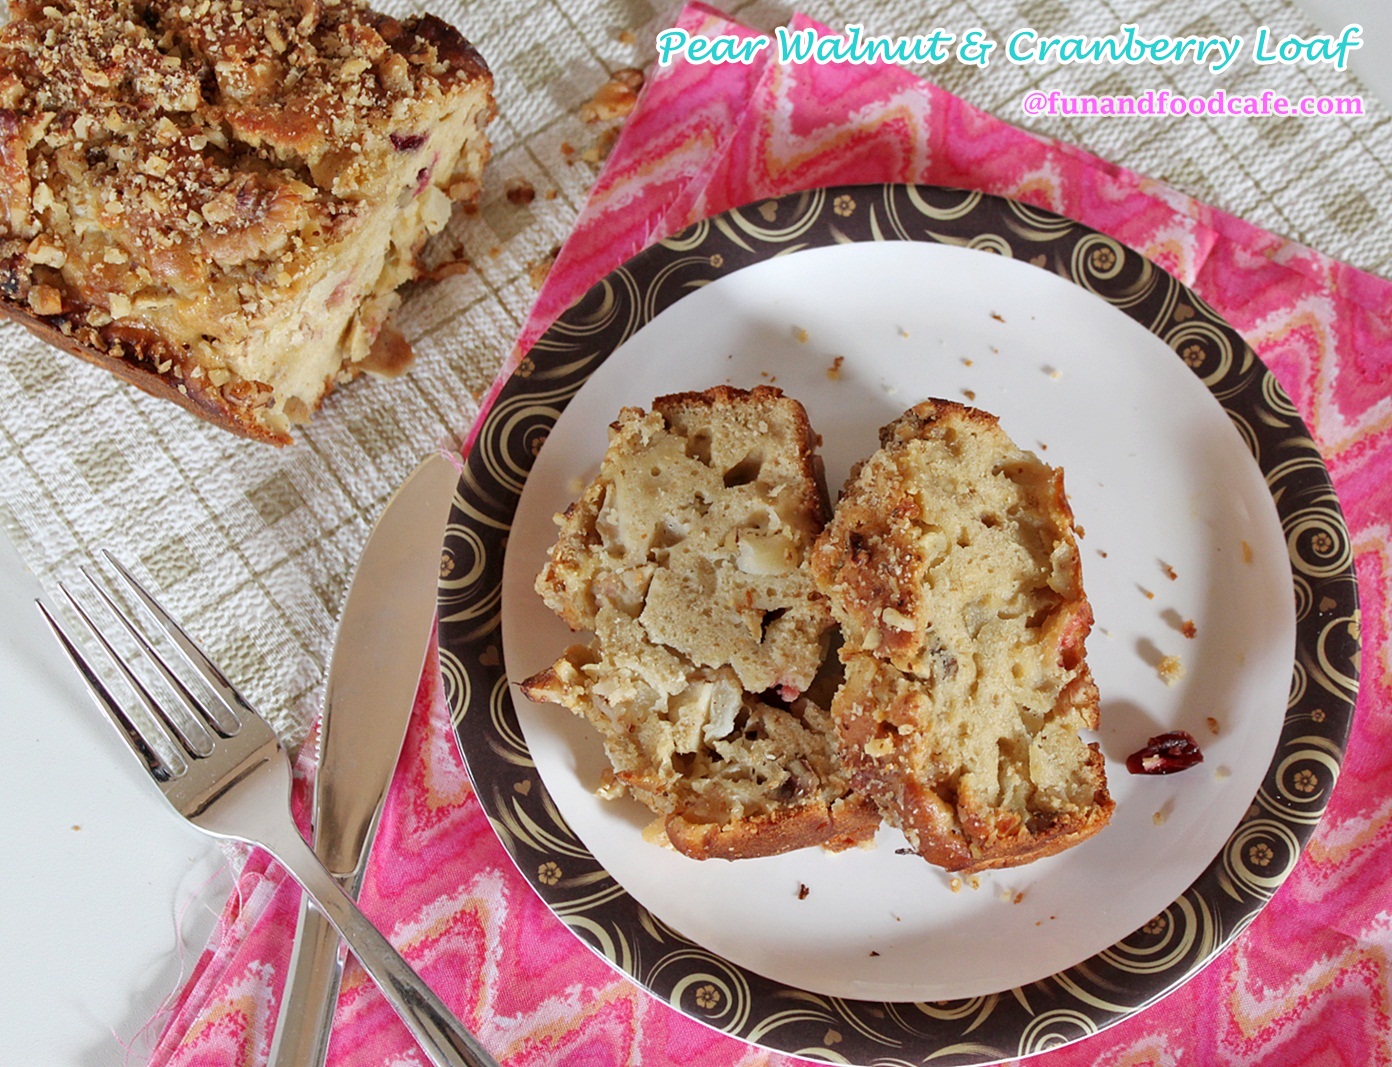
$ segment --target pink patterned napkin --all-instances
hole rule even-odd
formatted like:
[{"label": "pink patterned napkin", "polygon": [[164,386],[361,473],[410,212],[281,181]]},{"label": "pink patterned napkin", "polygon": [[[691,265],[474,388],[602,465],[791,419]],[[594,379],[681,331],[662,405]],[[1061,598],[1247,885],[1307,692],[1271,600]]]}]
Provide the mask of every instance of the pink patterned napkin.
[{"label": "pink patterned napkin", "polygon": [[[1101,1034],[1026,1062],[1054,1067],[1082,1064],[1389,1062],[1392,931],[1385,908],[1392,869],[1392,666],[1388,653],[1389,591],[1392,585],[1392,286],[1075,148],[1026,133],[897,68],[782,64],[765,58],[752,65],[657,67],[536,303],[505,374],[560,312],[610,268],[697,219],[746,202],[836,182],[916,182],[981,189],[1058,211],[1138,249],[1192,287],[1244,334],[1294,399],[1327,459],[1349,523],[1361,588],[1365,670],[1360,705],[1338,789],[1318,831],[1288,882],[1236,943],[1179,992]],[[684,1066],[799,1063],[746,1045],[690,1021],[613,971],[573,937],[516,873],[473,796],[450,729],[437,670],[427,669],[362,896],[363,907],[504,1064]],[[175,1003],[151,1062],[156,1065],[261,1064],[269,1047],[300,894],[273,862],[253,853],[215,935]],[[360,971],[350,963],[338,1011],[329,1062],[340,1065],[420,1063],[411,1039]],[[705,6],[691,5],[677,24],[704,35],[752,33]]]}]

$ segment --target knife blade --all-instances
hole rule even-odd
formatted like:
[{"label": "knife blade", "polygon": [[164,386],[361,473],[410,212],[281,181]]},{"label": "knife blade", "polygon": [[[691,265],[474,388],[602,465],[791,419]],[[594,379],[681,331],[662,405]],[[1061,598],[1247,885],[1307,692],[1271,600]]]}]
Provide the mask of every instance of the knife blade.
[{"label": "knife blade", "polygon": [[[331,657],[321,722],[313,807],[313,846],[327,870],[356,898],[381,810],[399,757],[434,624],[440,553],[449,507],[459,473],[443,455],[425,460],[392,496],[373,527],[350,582]],[[318,910],[304,898],[268,1062],[270,1067],[318,1067],[326,1055],[344,957],[336,932]]]}]

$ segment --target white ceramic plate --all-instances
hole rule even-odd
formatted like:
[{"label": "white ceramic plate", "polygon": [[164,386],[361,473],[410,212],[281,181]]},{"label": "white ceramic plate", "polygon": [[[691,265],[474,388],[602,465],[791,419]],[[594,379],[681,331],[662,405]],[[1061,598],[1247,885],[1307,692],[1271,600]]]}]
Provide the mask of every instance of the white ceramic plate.
[{"label": "white ceramic plate", "polygon": [[[593,794],[607,760],[593,730],[571,714],[514,697],[528,747],[561,814],[619,884],[672,928],[726,958],[776,980],[834,996],[909,1001],[971,997],[1041,979],[1099,952],[1156,916],[1203,871],[1249,806],[1277,743],[1293,658],[1295,625],[1284,536],[1261,473],[1218,402],[1164,343],[1121,312],[1069,282],[1021,262],[947,245],[900,242],[833,246],[765,261],[704,287],[664,312],[616,351],[565,409],[526,483],[503,571],[503,644],[509,678],[521,679],[549,664],[574,638],[531,589],[556,534],[552,519],[593,475],[620,405],[650,406],[654,396],[726,382],[745,388],[771,380],[805,404],[822,446],[833,497],[854,462],[877,448],[876,429],[925,396],[966,400],[996,414],[1017,443],[1062,466],[1077,520],[1084,528],[1084,576],[1097,620],[1088,655],[1103,701],[1102,745],[1117,809],[1112,826],[1079,848],[1020,869],[990,873],[952,892],[948,878],[919,858],[895,853],[907,844],[898,832],[882,829],[876,849],[831,855],[817,849],[741,863],[696,861],[645,842],[639,831],[652,815],[637,802],[605,802]],[[1187,729],[1205,749],[1205,764],[1184,774],[1143,778],[1126,773],[1123,761],[1152,735]],[[1179,655],[1187,673],[1175,687],[1162,682],[1155,665],[1162,654]],[[1196,626],[1193,640],[1180,633],[1184,619]]]},{"label": "white ceramic plate", "polygon": [[[1313,593],[1302,594],[1301,562],[1313,553],[1330,619],[1350,619],[1345,539],[1326,549],[1314,530],[1342,530],[1322,466],[1265,368],[1194,295],[1113,241],[1044,213],[973,194],[895,188],[830,190],[730,215],[650,251],[599,287],[543,340],[490,414],[464,480],[456,552],[470,597],[441,596],[460,621],[441,630],[454,666],[461,746],[495,824],[525,875],[590,945],[694,1016],[778,1049],[818,1055],[785,1008],[794,992],[855,1003],[866,1060],[885,1046],[956,1047],[948,1038],[976,1031],[979,1063],[1083,1035],[1182,981],[1232,937],[1288,873],[1337,768],[1338,722],[1330,745],[1290,749],[1292,680],[1308,677],[1296,661]],[[876,448],[876,429],[928,395],[966,401],[996,413],[1015,441],[1063,468],[1083,538],[1085,581],[1097,619],[1088,654],[1103,700],[1102,748],[1118,810],[1109,828],[1068,853],[960,884],[903,849],[898,832],[882,828],[875,848],[831,856],[816,849],[740,863],[697,862],[642,840],[648,809],[593,796],[606,760],[589,727],[561,709],[535,707],[473,661],[502,656],[508,678],[520,679],[549,663],[574,639],[531,589],[556,530],[551,519],[594,473],[619,406],[720,383],[777,385],[804,403],[818,432],[833,494],[854,462]],[[1182,728],[1201,741],[1206,762],[1173,777],[1133,777],[1123,761],[1152,735]],[[1105,988],[1061,1009],[1031,1005],[1022,988],[1046,979],[1072,996],[1094,978]],[[1294,830],[1257,817],[1274,781],[1275,792],[1305,800]],[[872,1019],[929,1001],[956,1005],[900,1024],[913,1037],[885,1037]],[[1292,774],[1327,764],[1331,744],[1335,761],[1303,798]],[[1295,506],[1267,480],[1289,476],[1314,504]],[[1185,678],[1166,686],[1156,666],[1168,654],[1183,661]],[[482,543],[497,526],[509,527],[503,564]],[[1244,907],[1229,911],[1222,884],[1239,886]],[[1000,1009],[997,995],[1009,989],[1023,1008]]]}]

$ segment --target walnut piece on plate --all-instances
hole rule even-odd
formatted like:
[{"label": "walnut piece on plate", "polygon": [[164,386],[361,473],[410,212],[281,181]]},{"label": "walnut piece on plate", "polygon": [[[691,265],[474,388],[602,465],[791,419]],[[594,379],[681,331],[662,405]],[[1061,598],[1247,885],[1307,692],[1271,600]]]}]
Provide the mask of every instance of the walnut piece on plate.
[{"label": "walnut piece on plate", "polygon": [[291,425],[307,420],[333,386],[365,370],[398,370],[406,347],[387,321],[400,300],[397,288],[420,274],[419,248],[448,222],[455,205],[475,206],[489,147],[484,130],[494,113],[491,73],[481,56],[456,30],[429,14],[398,21],[350,0],[11,0],[11,22],[0,30],[0,310],[45,339],[236,433],[277,444],[289,443]]}]

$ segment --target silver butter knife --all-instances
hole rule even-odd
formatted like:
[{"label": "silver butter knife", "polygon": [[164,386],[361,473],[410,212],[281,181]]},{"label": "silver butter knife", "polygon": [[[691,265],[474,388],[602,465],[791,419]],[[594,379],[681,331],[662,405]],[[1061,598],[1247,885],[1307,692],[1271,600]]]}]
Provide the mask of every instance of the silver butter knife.
[{"label": "silver butter knife", "polygon": [[[330,664],[321,727],[313,809],[314,851],[350,896],[357,897],[381,809],[399,757],[434,623],[440,554],[449,507],[458,478],[456,467],[440,455],[425,460],[393,495],[372,530],[349,587]],[[318,1067],[326,1056],[344,957],[337,932],[317,908],[303,898],[295,942],[269,1056],[269,1067]]]}]

